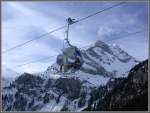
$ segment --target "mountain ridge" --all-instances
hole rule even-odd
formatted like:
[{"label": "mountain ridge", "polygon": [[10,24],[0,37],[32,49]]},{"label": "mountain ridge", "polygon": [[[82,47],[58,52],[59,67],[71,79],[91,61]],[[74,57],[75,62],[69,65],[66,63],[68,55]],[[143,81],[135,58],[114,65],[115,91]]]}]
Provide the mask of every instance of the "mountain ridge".
[{"label": "mountain ridge", "polygon": [[[3,97],[2,95],[3,103],[3,110],[6,111],[80,111],[85,109],[89,106],[89,102],[91,98],[91,93],[94,91],[98,91],[99,87],[101,89],[101,93],[105,95],[105,86],[111,86],[111,80],[114,87],[119,84],[112,82],[116,79],[121,79],[119,78],[125,79],[128,75],[131,68],[135,66],[139,62],[135,58],[129,55],[124,51],[117,46],[110,46],[105,43],[101,41],[97,41],[93,46],[84,51],[82,51],[82,55],[84,62],[83,66],[78,70],[74,72],[70,69],[66,73],[62,73],[59,71],[60,67],[57,63],[55,63],[47,68],[47,70],[42,73],[38,74],[34,74],[24,73],[20,76],[7,87],[3,87]],[[109,87],[109,92],[114,88]]]}]

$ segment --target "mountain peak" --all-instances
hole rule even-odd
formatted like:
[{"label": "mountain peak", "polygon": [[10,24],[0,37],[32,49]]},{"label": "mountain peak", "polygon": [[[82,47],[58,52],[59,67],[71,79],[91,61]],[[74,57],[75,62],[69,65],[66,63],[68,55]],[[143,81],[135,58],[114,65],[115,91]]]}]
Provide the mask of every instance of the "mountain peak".
[{"label": "mountain peak", "polygon": [[104,42],[100,40],[99,40],[95,42],[94,46],[97,47],[103,47],[104,49],[104,47],[108,48],[109,46]]}]

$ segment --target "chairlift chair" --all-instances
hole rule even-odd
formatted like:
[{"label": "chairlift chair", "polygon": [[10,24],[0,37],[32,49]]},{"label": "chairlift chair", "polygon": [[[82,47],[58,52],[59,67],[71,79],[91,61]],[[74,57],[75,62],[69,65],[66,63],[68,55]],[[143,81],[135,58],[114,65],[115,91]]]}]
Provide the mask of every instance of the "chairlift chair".
[{"label": "chairlift chair", "polygon": [[[82,55],[81,56],[81,51],[76,47],[70,44],[69,40],[68,39],[69,25],[70,25],[76,22],[75,19],[71,19],[70,16],[67,20],[68,27],[67,28],[67,35],[66,39],[64,39],[68,45],[69,46],[65,48],[65,46],[62,50],[62,54],[60,55],[58,55],[57,60],[57,64],[61,65],[60,66],[60,71],[64,70],[62,71],[66,72],[68,69],[72,68],[76,69],[80,69],[81,65],[82,67],[83,62]],[[69,61],[69,59],[74,59],[74,62]]]}]

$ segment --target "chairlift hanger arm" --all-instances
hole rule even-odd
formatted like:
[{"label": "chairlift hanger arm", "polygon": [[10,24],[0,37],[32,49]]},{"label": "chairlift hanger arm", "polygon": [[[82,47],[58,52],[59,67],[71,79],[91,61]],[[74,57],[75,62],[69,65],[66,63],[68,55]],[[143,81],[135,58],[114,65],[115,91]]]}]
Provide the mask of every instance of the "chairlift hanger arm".
[{"label": "chairlift hanger arm", "polygon": [[75,19],[71,19],[70,17],[66,19],[67,23],[66,38],[65,40],[67,41],[68,45],[72,47],[72,46],[69,41],[69,37],[68,39],[69,35],[69,31],[70,25],[76,22]]}]

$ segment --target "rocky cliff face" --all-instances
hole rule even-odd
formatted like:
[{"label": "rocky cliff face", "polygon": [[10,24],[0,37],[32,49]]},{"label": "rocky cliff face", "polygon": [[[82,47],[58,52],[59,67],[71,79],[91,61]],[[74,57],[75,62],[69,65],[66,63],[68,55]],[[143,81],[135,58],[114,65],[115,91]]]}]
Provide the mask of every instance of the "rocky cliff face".
[{"label": "rocky cliff face", "polygon": [[[91,95],[90,101],[88,107],[84,110],[94,110],[98,111],[105,110],[110,110],[110,111],[114,110],[118,110],[123,111],[121,110],[130,111],[134,110],[137,111],[141,110],[146,111],[148,110],[148,60],[145,60],[137,65],[131,69],[127,78],[119,78],[115,79],[112,81],[108,82],[108,84],[107,85],[103,87],[99,87],[99,89],[95,91],[97,92],[92,92]],[[101,90],[103,89],[104,91]]]},{"label": "rocky cliff face", "polygon": [[[79,102],[81,103],[78,105],[80,106],[84,106],[86,102],[86,97],[89,93],[88,90],[90,90],[86,87],[82,86],[82,82],[78,79],[72,78],[60,78],[55,80],[53,79],[44,79],[38,76],[33,75],[26,73],[25,73],[22,75],[16,80],[8,87],[5,87],[3,90],[3,97],[2,95],[3,103],[3,110],[10,111],[36,111],[58,111],[65,110],[74,111],[79,107],[75,105]],[[85,99],[84,102],[82,103],[80,101],[83,101],[83,99]]]},{"label": "rocky cliff face", "polygon": [[[117,46],[110,46],[104,43],[105,42],[97,41],[93,46],[82,52],[83,59],[85,64],[78,70],[73,73],[69,69],[67,73],[60,73],[58,64],[54,63],[52,66],[48,67],[46,71],[40,74],[33,74],[25,73],[21,75],[14,81],[9,85],[3,88],[2,92],[2,96],[3,104],[2,102],[3,111],[71,111],[94,110],[109,110],[115,106],[119,103],[119,105],[124,104],[125,101],[135,95],[130,91],[132,95],[130,96],[128,90],[125,90],[131,85],[125,85],[129,83],[134,86],[129,90],[137,90],[133,88],[141,88],[141,85],[133,85],[137,82],[139,84],[140,77],[133,77],[129,74],[132,77],[127,77],[129,72],[131,73],[133,69],[130,71],[131,68],[139,62],[133,57],[129,55],[124,51]],[[122,93],[125,93],[129,95],[129,97],[126,95],[122,97],[121,96]],[[122,107],[116,107],[116,109],[120,109]],[[140,73],[137,69],[136,72]],[[135,78],[132,81],[131,78]],[[110,103],[114,101],[116,103]],[[128,87],[124,89],[125,86]],[[147,79],[145,78],[143,81]],[[120,99],[123,98],[123,100]]]}]

